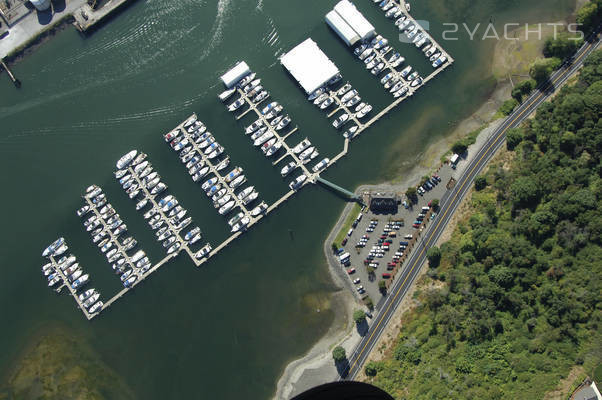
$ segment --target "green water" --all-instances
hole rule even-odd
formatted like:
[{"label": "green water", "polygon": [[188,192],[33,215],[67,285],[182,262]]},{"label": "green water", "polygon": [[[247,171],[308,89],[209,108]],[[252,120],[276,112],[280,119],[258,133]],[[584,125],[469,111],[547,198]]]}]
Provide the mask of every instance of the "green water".
[{"label": "green water", "polygon": [[[115,160],[132,147],[145,151],[172,191],[215,245],[227,236],[226,225],[159,136],[196,111],[268,203],[276,199],[287,189],[277,170],[242,136],[241,125],[253,119],[236,122],[215,97],[222,89],[217,77],[242,58],[257,72],[272,96],[283,104],[300,128],[288,143],[309,136],[325,157],[335,155],[343,144],[321,112],[309,104],[275,58],[310,35],[366,99],[379,109],[389,101],[375,79],[358,63],[322,20],[335,1],[139,0],[85,40],[73,29],[66,29],[13,68],[24,87],[15,91],[5,74],[0,77],[0,158],[3,216],[0,259],[0,310],[3,328],[0,332],[0,376],[6,376],[29,341],[57,322],[88,342],[109,366],[122,376],[140,399],[203,398],[228,399],[269,397],[286,363],[304,353],[328,329],[333,317],[333,310],[316,311],[316,298],[322,299],[333,290],[322,255],[322,242],[343,206],[339,198],[319,187],[308,187],[198,271],[185,256],[169,264],[92,322],[86,322],[70,297],[49,291],[40,273],[42,247],[62,234],[94,282],[107,296],[120,286],[75,215],[83,188],[93,183],[101,185],[140,243],[155,261],[162,257],[151,232],[111,175]],[[449,132],[455,124],[475,110],[492,89],[489,68],[494,42],[472,42],[461,40],[444,44],[457,63],[352,144],[351,153],[324,176],[350,189],[365,182],[394,177],[416,161],[428,144]],[[477,1],[419,0],[412,6],[415,17],[431,20],[431,31],[439,39],[443,22],[487,23],[492,15],[494,23],[558,20],[571,10],[571,0]],[[415,48],[395,42],[396,29],[369,0],[355,2],[375,26],[422,74],[431,70]]]}]

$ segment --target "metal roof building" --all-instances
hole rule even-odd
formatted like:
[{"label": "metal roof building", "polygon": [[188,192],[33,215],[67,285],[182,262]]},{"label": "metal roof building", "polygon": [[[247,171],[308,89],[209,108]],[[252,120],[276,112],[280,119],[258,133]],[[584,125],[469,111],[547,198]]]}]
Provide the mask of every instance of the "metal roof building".
[{"label": "metal roof building", "polygon": [[311,38],[308,38],[280,58],[281,63],[298,82],[308,95],[322,86],[339,73],[339,71],[335,64],[328,58]]},{"label": "metal roof building", "polygon": [[326,14],[325,20],[327,24],[331,27],[348,46],[352,46],[360,40],[359,35],[353,29],[335,10],[331,10],[330,12]]},{"label": "metal roof building", "polygon": [[222,81],[227,88],[231,88],[233,86],[241,79],[247,75],[251,72],[249,66],[243,61],[237,63],[234,67],[220,77]]},{"label": "metal roof building", "polygon": [[375,35],[374,27],[369,22],[357,9],[349,0],[342,0],[333,8],[351,28],[357,33],[361,40],[369,39]]}]

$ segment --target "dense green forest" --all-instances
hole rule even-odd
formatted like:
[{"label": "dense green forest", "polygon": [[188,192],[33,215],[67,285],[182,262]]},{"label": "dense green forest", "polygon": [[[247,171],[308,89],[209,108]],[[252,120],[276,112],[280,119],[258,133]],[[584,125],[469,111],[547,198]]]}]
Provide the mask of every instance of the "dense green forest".
[{"label": "dense green forest", "polygon": [[430,251],[426,289],[416,295],[421,304],[410,314],[405,316],[404,325],[389,356],[383,361],[368,363],[365,370],[373,383],[400,399],[540,399],[577,365],[591,375],[602,359],[602,161],[602,50],[589,56],[577,80],[564,87],[554,99],[540,106],[535,117],[508,133],[507,148],[512,151],[490,165],[486,173],[477,179],[470,206],[470,213],[457,227],[451,240],[442,245],[440,251]]}]

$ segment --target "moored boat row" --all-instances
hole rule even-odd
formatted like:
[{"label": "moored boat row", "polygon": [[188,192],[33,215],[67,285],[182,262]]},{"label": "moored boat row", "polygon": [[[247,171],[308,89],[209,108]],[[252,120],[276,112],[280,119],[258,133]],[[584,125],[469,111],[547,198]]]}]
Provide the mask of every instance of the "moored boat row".
[{"label": "moored boat row", "polygon": [[[194,182],[201,183],[201,187],[220,215],[226,216],[237,210],[245,216],[251,215],[250,206],[259,199],[259,194],[254,186],[242,187],[248,181],[241,166],[230,167],[230,158],[223,153],[224,149],[201,121],[197,120],[198,129],[193,131],[180,129],[183,140],[188,140],[192,149],[183,156],[180,151],[181,162],[185,164]],[[211,146],[221,149],[219,157],[210,158]],[[194,254],[199,260],[207,256],[206,251],[200,251]],[[246,225],[240,225],[236,230],[234,224],[230,224],[233,232],[243,229]],[[255,208],[259,207],[266,203],[262,203]],[[209,247],[205,246],[205,250]]]},{"label": "moored boat row", "polygon": [[[151,264],[144,251],[139,250],[134,254],[127,253],[134,250],[138,242],[131,236],[121,237],[127,230],[126,225],[110,203],[106,203],[102,207],[98,207],[94,202],[97,197],[103,195],[102,189],[94,185],[98,194],[92,197],[87,194],[83,196],[86,201],[85,205],[78,210],[77,214],[84,219],[83,223],[90,235],[93,242],[105,256],[113,271],[121,276],[121,281],[125,287],[130,287],[151,268]],[[118,179],[124,188],[133,181],[130,173]],[[140,253],[144,257],[137,257]]]},{"label": "moored boat row", "polygon": [[[61,237],[48,246],[42,254],[50,260],[41,269],[48,282],[49,287],[56,287],[57,292],[61,290],[63,286],[68,286],[71,293],[80,306],[90,315],[98,313],[103,308],[103,303],[100,299],[100,294],[94,289],[89,289],[82,293],[78,291],[86,286],[89,282],[89,274],[85,273],[83,269],[77,260],[76,256],[72,254],[65,254],[67,247],[65,239]],[[61,252],[62,249],[66,250]]]}]

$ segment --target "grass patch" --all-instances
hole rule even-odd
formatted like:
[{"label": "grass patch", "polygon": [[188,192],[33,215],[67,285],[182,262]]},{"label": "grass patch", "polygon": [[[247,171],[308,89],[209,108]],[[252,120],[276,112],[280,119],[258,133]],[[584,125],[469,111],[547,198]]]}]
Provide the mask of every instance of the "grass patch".
[{"label": "grass patch", "polygon": [[335,238],[334,243],[337,247],[340,247],[342,241],[345,237],[353,222],[361,210],[361,206],[356,203],[348,215],[339,232]]}]

